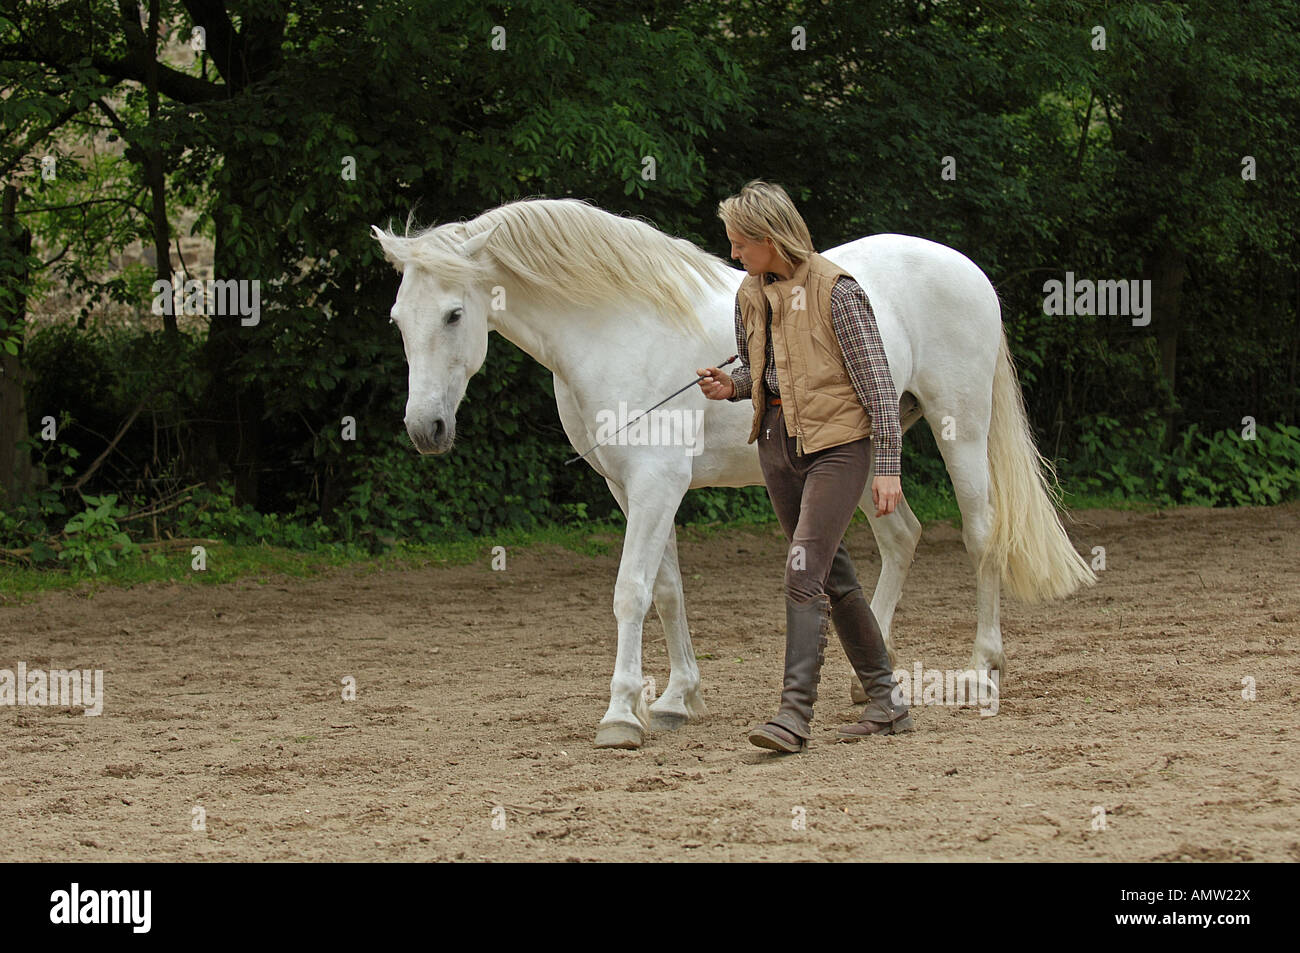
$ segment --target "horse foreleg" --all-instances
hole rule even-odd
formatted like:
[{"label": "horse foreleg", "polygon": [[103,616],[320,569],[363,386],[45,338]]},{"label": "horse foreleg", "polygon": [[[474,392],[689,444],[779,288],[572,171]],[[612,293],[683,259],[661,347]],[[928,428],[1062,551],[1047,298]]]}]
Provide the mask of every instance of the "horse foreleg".
[{"label": "horse foreleg", "polygon": [[[650,707],[650,727],[656,731],[674,730],[693,718],[702,718],[708,713],[701,694],[699,671],[685,613],[684,598],[676,544],[675,525],[670,531],[654,584],[654,604],[665,631],[670,664],[670,679],[664,690]],[[626,493],[620,485],[607,479],[611,491],[626,517],[628,506]]]},{"label": "horse foreleg", "polygon": [[654,586],[673,525],[673,521],[681,493],[670,500],[670,489],[660,483],[648,485],[642,493],[634,486],[628,487],[626,505],[627,525],[613,604],[618,630],[617,653],[609,706],[597,732],[595,745],[602,748],[639,748],[649,724],[649,709],[643,694],[642,661],[642,627],[653,597]]},{"label": "horse foreleg", "polygon": [[874,516],[874,505],[869,502],[868,519],[881,554],[881,570],[871,601],[871,607],[880,627],[892,664],[896,661],[894,643],[892,637],[892,620],[921,535],[921,525],[904,497],[890,514],[880,517]]},{"label": "horse foreleg", "polygon": [[[881,556],[881,570],[871,601],[871,609],[880,628],[889,656],[891,666],[896,667],[896,653],[892,635],[892,620],[921,535],[921,525],[904,497],[890,514],[876,518],[869,485],[860,506],[867,516]],[[856,703],[864,703],[869,699],[855,675],[851,681],[851,698]]]},{"label": "horse foreleg", "polygon": [[670,665],[670,677],[665,690],[651,706],[651,728],[656,731],[669,731],[677,729],[691,719],[704,717],[708,712],[700,692],[700,675],[687,623],[674,526],[670,531],[655,582],[654,603],[665,632]]}]

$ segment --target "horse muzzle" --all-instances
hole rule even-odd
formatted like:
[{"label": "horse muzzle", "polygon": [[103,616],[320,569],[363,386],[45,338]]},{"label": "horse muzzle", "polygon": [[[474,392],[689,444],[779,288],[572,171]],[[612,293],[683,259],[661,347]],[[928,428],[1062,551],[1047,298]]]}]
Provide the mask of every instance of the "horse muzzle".
[{"label": "horse muzzle", "polygon": [[454,442],[455,434],[455,421],[431,414],[425,415],[408,416],[405,422],[407,432],[417,451],[423,454],[441,454],[450,450]]}]

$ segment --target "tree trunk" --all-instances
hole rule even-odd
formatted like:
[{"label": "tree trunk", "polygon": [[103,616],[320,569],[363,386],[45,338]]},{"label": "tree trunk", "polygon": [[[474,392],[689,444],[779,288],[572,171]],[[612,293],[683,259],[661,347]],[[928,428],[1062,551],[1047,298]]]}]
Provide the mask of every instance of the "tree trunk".
[{"label": "tree trunk", "polygon": [[[1300,362],[1300,272],[1294,272],[1291,284],[1294,297],[1288,295],[1285,300],[1290,300],[1290,312],[1294,317],[1294,331],[1291,341],[1288,381],[1289,406],[1287,412],[1287,422],[1293,425],[1300,422],[1300,418],[1297,414],[1297,394],[1298,390],[1297,367]],[[1293,254],[1292,261],[1296,260]],[[1296,253],[1300,253],[1299,247]]]},{"label": "tree trunk", "polygon": [[[166,208],[166,185],[163,152],[158,140],[158,124],[159,104],[157,48],[160,13],[158,0],[150,1],[147,39],[149,47],[146,63],[146,85],[150,143],[142,167],[151,195],[151,216],[156,262],[156,275],[159,281],[170,282],[172,277],[170,254],[170,229]],[[164,331],[174,353],[179,345],[178,323],[174,313],[168,309],[163,314]]]},{"label": "tree trunk", "polygon": [[1166,452],[1172,450],[1175,433],[1180,424],[1176,398],[1176,382],[1178,341],[1183,321],[1181,306],[1182,289],[1187,273],[1186,253],[1176,248],[1166,247],[1157,252],[1147,268],[1148,276],[1152,282],[1151,320],[1154,324],[1160,356],[1161,374],[1168,388],[1164,411],[1166,430],[1164,443]]},{"label": "tree trunk", "polygon": [[13,298],[0,301],[0,318],[9,335],[17,338],[18,351],[15,355],[0,347],[0,506],[7,506],[27,495],[32,486],[32,468],[30,454],[21,444],[28,438],[25,399],[26,376],[23,361],[27,268],[27,260],[31,247],[31,233],[17,223],[16,213],[18,190],[14,185],[5,185],[0,216],[0,277],[13,291]]},{"label": "tree trunk", "polygon": [[[213,315],[202,357],[208,381],[200,402],[202,419],[198,451],[201,473],[211,488],[228,471],[233,478],[236,504],[258,504],[261,464],[262,420],[266,410],[262,382],[243,383],[238,363],[256,335],[267,332],[261,327],[243,327],[238,316]],[[187,5],[197,24],[204,27],[212,62],[226,83],[230,97],[236,99],[249,84],[271,76],[282,60],[281,47],[288,15],[283,5],[254,5],[243,14],[237,31],[223,0]],[[215,238],[214,279],[251,280],[257,276],[248,273],[255,263],[238,260],[230,248],[229,209],[252,209],[241,192],[242,183],[256,181],[261,173],[254,159],[241,155],[233,144],[223,155],[226,184],[214,215]]]},{"label": "tree trunk", "polygon": [[[208,382],[201,400],[203,424],[199,460],[203,477],[212,490],[221,479],[229,478],[234,484],[236,504],[258,505],[261,463],[262,418],[266,404],[260,382],[243,383],[239,363],[249,346],[250,336],[261,332],[259,328],[242,326],[239,315],[213,315],[203,350],[203,358]],[[214,279],[250,280],[250,276],[243,274],[230,252],[224,211],[218,211],[215,217]],[[247,205],[240,195],[224,194],[220,209]],[[227,154],[226,162],[238,161],[233,154]],[[243,181],[237,176],[230,181]]]}]

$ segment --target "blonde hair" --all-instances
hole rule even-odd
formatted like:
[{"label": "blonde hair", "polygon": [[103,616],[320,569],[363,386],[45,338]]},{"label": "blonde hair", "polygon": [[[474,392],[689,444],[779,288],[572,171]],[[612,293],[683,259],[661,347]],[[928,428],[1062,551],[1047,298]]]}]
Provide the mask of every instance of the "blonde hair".
[{"label": "blonde hair", "polygon": [[787,193],[780,185],[756,179],[747,183],[738,194],[719,202],[717,214],[727,227],[753,241],[771,239],[779,256],[793,267],[815,253],[807,225]]}]

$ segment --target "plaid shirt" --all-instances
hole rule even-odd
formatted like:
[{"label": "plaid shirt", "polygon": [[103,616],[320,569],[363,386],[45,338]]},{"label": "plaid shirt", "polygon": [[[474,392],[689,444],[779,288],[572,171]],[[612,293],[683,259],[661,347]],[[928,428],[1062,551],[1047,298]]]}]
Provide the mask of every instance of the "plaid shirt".
[{"label": "plaid shirt", "polygon": [[[875,453],[876,475],[901,475],[901,429],[898,412],[898,399],[872,308],[864,292],[854,279],[842,275],[834,285],[831,296],[831,319],[842,353],[846,369],[858,398],[870,414],[873,425],[872,441]],[[749,365],[748,340],[742,317],[738,295],[736,303],[735,326],[740,366],[731,374],[735,389],[734,401],[752,398],[752,382]],[[769,303],[764,383],[770,396],[780,396],[770,328],[771,312]],[[777,275],[764,275],[764,283],[777,279]]]}]

